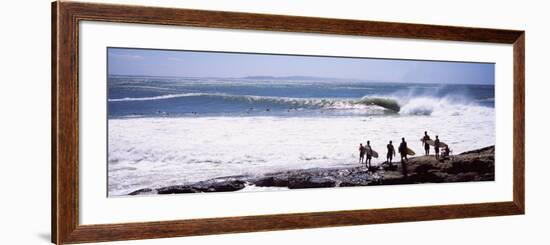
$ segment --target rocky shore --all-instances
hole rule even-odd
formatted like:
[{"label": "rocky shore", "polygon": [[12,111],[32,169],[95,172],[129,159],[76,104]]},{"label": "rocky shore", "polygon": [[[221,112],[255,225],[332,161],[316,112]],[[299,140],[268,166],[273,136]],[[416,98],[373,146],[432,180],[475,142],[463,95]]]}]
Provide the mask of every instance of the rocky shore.
[{"label": "rocky shore", "polygon": [[127,195],[167,194],[239,191],[249,186],[264,187],[276,187],[293,189],[335,187],[404,184],[431,183],[482,181],[494,181],[494,160],[495,146],[490,146],[483,148],[454,155],[449,159],[442,161],[437,160],[434,156],[421,156],[408,158],[407,167],[408,177],[403,176],[400,162],[394,163],[392,167],[385,164],[367,169],[363,166],[338,168],[318,168],[286,171],[271,173],[260,176],[250,176],[246,175],[223,177],[197,182],[192,184],[168,186],[160,188],[146,188],[134,191]]}]

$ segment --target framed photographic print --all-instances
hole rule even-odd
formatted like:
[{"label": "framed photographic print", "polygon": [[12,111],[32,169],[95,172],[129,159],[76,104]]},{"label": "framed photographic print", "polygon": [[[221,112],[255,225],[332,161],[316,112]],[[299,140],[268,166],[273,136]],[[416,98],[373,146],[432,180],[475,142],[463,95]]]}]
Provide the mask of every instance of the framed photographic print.
[{"label": "framed photographic print", "polygon": [[52,4],[52,243],[61,244],[353,225],[521,214],[525,212],[524,189],[524,57],[525,35],[524,31],[241,13],[58,1]]}]

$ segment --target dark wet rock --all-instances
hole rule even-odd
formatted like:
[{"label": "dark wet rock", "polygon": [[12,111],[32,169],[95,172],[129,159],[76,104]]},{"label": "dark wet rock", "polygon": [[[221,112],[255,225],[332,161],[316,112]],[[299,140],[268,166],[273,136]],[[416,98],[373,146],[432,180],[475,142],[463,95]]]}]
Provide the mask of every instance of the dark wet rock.
[{"label": "dark wet rock", "polygon": [[245,188],[245,181],[236,179],[222,179],[218,178],[218,179],[203,181],[188,185],[177,185],[164,187],[156,189],[157,194],[174,194],[189,193],[212,192],[220,192],[235,191]]},{"label": "dark wet rock", "polygon": [[369,168],[368,166],[368,171],[373,173],[378,171],[381,170],[380,166],[370,166]]},{"label": "dark wet rock", "polygon": [[266,177],[262,177],[257,179],[253,181],[254,185],[261,187],[284,187],[288,186],[288,176],[268,176]]},{"label": "dark wet rock", "polygon": [[150,188],[142,188],[144,189],[140,189],[132,192],[127,195],[137,195],[150,194],[154,194],[154,190]]},{"label": "dark wet rock", "polygon": [[240,190],[244,188],[246,182],[243,180],[236,180],[238,179],[230,180],[222,180],[220,181],[216,179],[212,180],[210,180],[198,182],[190,186],[192,187],[192,188],[201,192],[222,192],[235,191]]},{"label": "dark wet rock", "polygon": [[[463,182],[478,181],[482,181],[486,179],[486,178],[485,178],[474,172],[469,172],[467,173],[461,173],[454,175],[452,175],[447,178],[448,182]],[[489,179],[487,179],[487,180],[491,180]]]},{"label": "dark wet rock", "polygon": [[438,160],[433,156],[423,156],[411,158],[407,161],[408,177],[398,176],[390,176],[385,173],[384,180],[374,183],[379,185],[394,184],[435,183],[450,182],[485,181],[494,181],[494,145],[476,150],[470,151],[453,156],[445,160]]},{"label": "dark wet rock", "polygon": [[175,186],[171,186],[159,188],[157,190],[158,194],[172,194],[191,193],[195,193],[200,192],[192,187],[184,185],[177,185]]},{"label": "dark wet rock", "polygon": [[373,180],[369,180],[363,176],[353,176],[346,178],[341,181],[338,186],[341,187],[360,186],[364,186],[369,185],[372,181]]},{"label": "dark wet rock", "polygon": [[305,175],[307,176],[302,176],[291,178],[288,183],[288,188],[293,189],[313,188],[334,187],[336,186],[336,181],[333,179],[328,177],[318,176],[309,176]]},{"label": "dark wet rock", "polygon": [[391,165],[385,164],[382,166],[382,169],[386,171],[397,171],[398,169],[397,163],[396,165],[395,163]]},{"label": "dark wet rock", "polygon": [[473,155],[477,154],[482,155],[494,155],[495,151],[495,146],[489,146],[487,147],[486,147],[470,151],[467,151],[459,154],[458,156],[469,155]]},{"label": "dark wet rock", "polygon": [[460,155],[451,161],[452,166],[446,170],[447,172],[456,174],[460,173],[471,172],[481,173],[480,174],[492,172],[494,169],[494,156],[485,154],[474,154],[468,155]]},{"label": "dark wet rock", "polygon": [[427,171],[425,172],[418,172],[410,174],[407,178],[407,182],[410,183],[440,183],[445,182],[445,180],[446,174],[438,171]]}]

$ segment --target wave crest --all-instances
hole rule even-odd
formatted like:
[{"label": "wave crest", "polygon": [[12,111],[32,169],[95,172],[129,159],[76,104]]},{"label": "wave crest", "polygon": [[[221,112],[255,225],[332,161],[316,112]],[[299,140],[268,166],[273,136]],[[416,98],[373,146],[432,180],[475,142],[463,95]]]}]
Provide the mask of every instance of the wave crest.
[{"label": "wave crest", "polygon": [[109,102],[114,102],[135,101],[146,101],[159,100],[176,98],[185,97],[193,97],[195,96],[208,95],[204,93],[183,93],[181,94],[171,94],[158,96],[146,97],[139,97],[135,98],[133,97],[129,97],[113,99],[108,99]]},{"label": "wave crest", "polygon": [[398,101],[394,99],[389,98],[375,97],[363,97],[357,102],[356,103],[368,105],[375,105],[380,107],[385,108],[394,112],[399,112],[401,108]]},{"label": "wave crest", "polygon": [[372,106],[377,106],[393,112],[399,112],[400,108],[399,103],[394,99],[378,97],[364,97],[358,100],[338,98],[301,98],[279,97],[264,96],[244,95],[236,95],[221,93],[183,93],[181,94],[171,94],[151,97],[125,98],[109,99],[109,102],[149,101],[170,99],[186,97],[207,97],[223,99],[229,101],[246,102],[252,104],[258,103],[265,104],[285,105],[290,108],[323,109],[363,109]]},{"label": "wave crest", "polygon": [[299,98],[245,95],[239,95],[220,93],[180,93],[149,97],[109,99],[109,102],[153,101],[158,100],[174,99],[185,97],[208,97],[214,99],[222,100],[226,102],[247,103],[250,107],[261,106],[267,107],[274,106],[283,106],[289,109],[315,109],[356,111],[358,113],[398,113],[402,115],[424,115],[426,116],[435,114],[457,116],[468,112],[479,113],[484,113],[491,108],[481,106],[467,100],[462,100],[457,98],[417,97],[402,97],[366,96],[359,99],[343,98]]}]

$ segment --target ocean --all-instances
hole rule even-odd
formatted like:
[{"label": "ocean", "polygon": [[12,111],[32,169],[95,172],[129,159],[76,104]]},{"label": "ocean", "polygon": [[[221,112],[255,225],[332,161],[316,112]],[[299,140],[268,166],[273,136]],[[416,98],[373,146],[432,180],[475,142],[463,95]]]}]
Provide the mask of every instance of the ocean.
[{"label": "ocean", "polygon": [[390,139],[397,146],[403,136],[416,153],[422,153],[420,138],[426,130],[433,139],[436,135],[456,153],[495,144],[495,116],[494,85],[395,83],[305,77],[191,78],[122,76],[108,76],[108,196],[124,195],[138,189],[190,183],[217,177],[246,174],[253,175],[276,171],[306,168],[348,166],[358,165],[358,145],[368,140],[381,157],[373,160],[374,165],[385,161],[385,147]]}]

